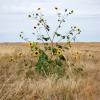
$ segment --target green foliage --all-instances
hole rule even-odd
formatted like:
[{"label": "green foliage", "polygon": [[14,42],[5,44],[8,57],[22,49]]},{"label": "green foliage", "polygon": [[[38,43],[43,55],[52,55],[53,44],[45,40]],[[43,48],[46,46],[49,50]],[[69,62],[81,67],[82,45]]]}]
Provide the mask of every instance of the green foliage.
[{"label": "green foliage", "polygon": [[59,59],[55,59],[56,65],[61,66],[64,64],[62,63],[61,59],[57,58]]},{"label": "green foliage", "polygon": [[55,33],[56,36],[60,36],[62,35],[56,32]]},{"label": "green foliage", "polygon": [[48,41],[50,38],[51,37],[42,37],[43,40]]},{"label": "green foliage", "polygon": [[65,59],[66,58],[62,59],[61,56],[57,57],[55,57],[57,58],[53,60],[48,57],[48,55],[47,55],[42,51],[41,50],[41,55],[39,57],[38,61],[35,66],[36,71],[44,76],[49,76],[47,75],[55,74],[59,76],[64,75],[64,62],[63,62]]},{"label": "green foliage", "polygon": [[42,51],[41,50],[41,55],[39,57],[37,64],[35,66],[36,71],[40,73],[42,72],[40,71],[44,71],[47,75],[48,71],[48,56]]}]

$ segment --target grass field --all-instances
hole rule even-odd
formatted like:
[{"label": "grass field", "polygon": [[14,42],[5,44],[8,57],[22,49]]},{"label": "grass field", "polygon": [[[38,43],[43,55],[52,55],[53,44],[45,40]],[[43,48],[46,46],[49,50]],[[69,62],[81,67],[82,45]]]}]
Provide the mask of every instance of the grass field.
[{"label": "grass field", "polygon": [[[90,42],[92,43],[73,43],[72,46],[71,50],[66,50],[64,55],[79,64],[83,65],[84,67],[84,75],[82,76],[76,76],[78,77],[71,76],[71,78],[70,79],[66,79],[66,77],[64,77],[57,79],[56,76],[49,76],[45,78],[39,75],[35,72],[34,67],[36,62],[36,58],[32,57],[30,53],[31,51],[29,47],[26,44],[22,43],[4,43],[0,44],[0,100],[100,100],[100,43],[94,43]],[[31,79],[28,77],[27,68],[29,66],[30,62],[31,60],[32,66],[30,73],[30,77],[33,79]],[[67,69],[69,70],[65,73],[70,73],[70,69]],[[62,45],[64,45],[63,42]]]}]

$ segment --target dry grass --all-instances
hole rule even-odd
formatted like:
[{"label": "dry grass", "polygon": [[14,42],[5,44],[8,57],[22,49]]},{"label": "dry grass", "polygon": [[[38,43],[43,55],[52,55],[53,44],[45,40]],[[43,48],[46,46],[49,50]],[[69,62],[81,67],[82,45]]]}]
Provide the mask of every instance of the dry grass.
[{"label": "dry grass", "polygon": [[[84,71],[85,75],[83,77],[79,76],[76,77],[72,76],[68,79],[65,77],[63,77],[59,79],[58,80],[56,76],[52,76],[45,78],[36,74],[34,70],[34,66],[36,62],[36,59],[31,56],[29,47],[23,44],[0,44],[0,56],[1,54],[0,61],[0,100],[99,100],[100,98],[100,52],[100,43],[75,43],[77,44],[73,44],[73,48],[69,51],[66,51],[65,54],[68,59],[70,59],[76,63],[81,64],[82,64],[85,66],[85,70]],[[27,72],[30,62],[32,62],[32,66],[31,71],[32,76],[29,77],[33,78],[31,80],[25,73]],[[70,69],[69,68],[68,73],[70,73]],[[21,55],[19,54],[22,53]]]}]

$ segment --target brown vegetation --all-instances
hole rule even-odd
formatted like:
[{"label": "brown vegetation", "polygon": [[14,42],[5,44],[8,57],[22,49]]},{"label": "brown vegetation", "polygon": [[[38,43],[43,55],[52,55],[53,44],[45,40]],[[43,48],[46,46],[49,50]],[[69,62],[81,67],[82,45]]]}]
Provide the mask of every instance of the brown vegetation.
[{"label": "brown vegetation", "polygon": [[[67,79],[66,77],[63,77],[59,79],[58,80],[56,76],[45,77],[47,78],[45,78],[37,74],[34,70],[34,66],[36,62],[36,59],[32,56],[30,52],[31,52],[30,48],[25,44],[24,43],[14,44],[5,43],[7,44],[2,43],[4,44],[0,44],[0,100],[99,100],[100,98],[100,43],[78,43],[72,44],[73,46],[71,47],[74,47],[70,50],[65,51],[65,56],[75,62],[84,66],[84,75],[75,77],[72,75],[71,74],[71,68],[67,69],[67,73],[70,73],[71,77]],[[31,70],[27,70],[30,65],[30,63],[32,63],[32,67]]]}]

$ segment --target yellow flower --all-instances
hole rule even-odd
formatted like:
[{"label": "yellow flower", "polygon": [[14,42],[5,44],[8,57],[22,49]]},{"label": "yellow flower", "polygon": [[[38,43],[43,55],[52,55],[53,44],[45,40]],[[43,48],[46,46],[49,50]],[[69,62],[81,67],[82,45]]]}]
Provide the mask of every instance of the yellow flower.
[{"label": "yellow flower", "polygon": [[28,43],[30,47],[33,47],[33,44],[34,43],[30,42]]},{"label": "yellow flower", "polygon": [[58,56],[62,55],[63,52],[61,48],[58,48],[56,53]]},{"label": "yellow flower", "polygon": [[38,44],[35,42],[30,42],[27,44],[31,47],[34,47]]},{"label": "yellow flower", "polygon": [[39,50],[35,50],[34,52],[33,50],[33,55],[34,57],[38,57],[40,55]]}]

